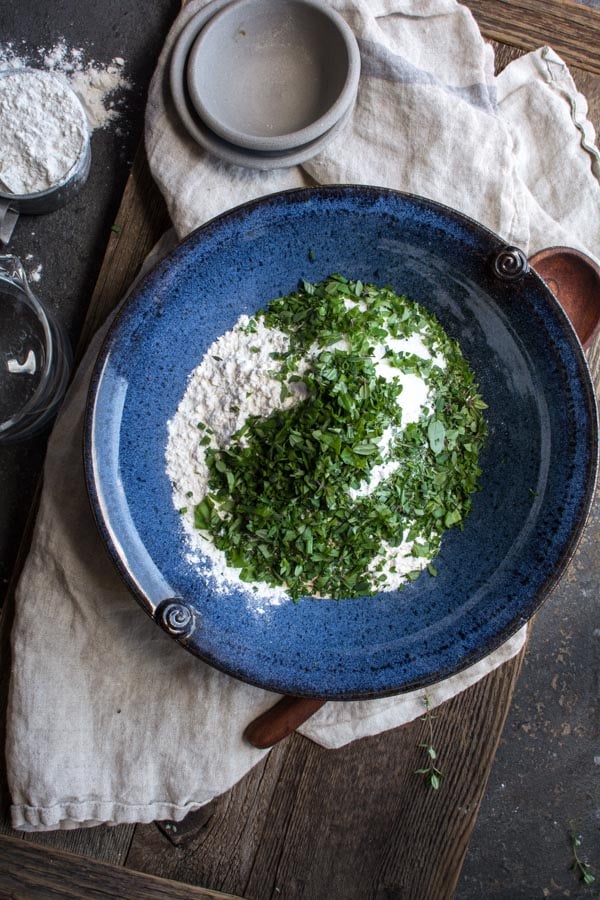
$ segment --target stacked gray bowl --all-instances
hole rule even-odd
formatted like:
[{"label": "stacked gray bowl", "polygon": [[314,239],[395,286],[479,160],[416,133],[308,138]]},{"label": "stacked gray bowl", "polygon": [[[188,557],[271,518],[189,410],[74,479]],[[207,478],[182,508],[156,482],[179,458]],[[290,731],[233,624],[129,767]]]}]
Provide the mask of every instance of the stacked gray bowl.
[{"label": "stacked gray bowl", "polygon": [[213,0],[186,22],[174,46],[170,66],[170,84],[173,100],[182,123],[192,138],[205,149],[232,164],[265,170],[295,165],[312,157],[342,129],[350,117],[356,100],[360,73],[360,53],[352,30],[342,17],[326,3],[313,0]]}]

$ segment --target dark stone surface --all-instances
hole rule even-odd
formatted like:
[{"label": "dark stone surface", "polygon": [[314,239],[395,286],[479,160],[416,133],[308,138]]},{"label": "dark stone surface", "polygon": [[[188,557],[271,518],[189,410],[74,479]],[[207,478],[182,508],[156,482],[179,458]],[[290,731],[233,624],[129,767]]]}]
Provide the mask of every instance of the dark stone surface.
[{"label": "dark stone surface", "polygon": [[[597,503],[584,540],[567,574],[536,617],[525,664],[457,891],[457,900],[479,900],[490,897],[505,900],[596,895],[600,879],[600,728],[599,714],[600,634],[598,587],[600,576],[600,515]],[[121,55],[134,88],[121,98],[124,113],[118,124],[92,136],[92,169],[88,183],[70,207],[40,218],[21,218],[10,249],[21,256],[33,255],[28,267],[43,266],[42,280],[34,288],[66,324],[73,343],[77,339],[136,147],[141,137],[146,89],[167,28],[178,8],[177,0],[138,0],[130,5],[114,0],[85,5],[75,0],[41,0],[37,3],[0,0],[1,42],[14,41],[19,54],[55,44],[62,37],[69,46],[84,48],[88,57],[104,63]],[[0,594],[11,569],[43,459],[46,437],[42,436],[22,444],[0,447]],[[572,857],[568,832],[571,820],[582,838],[581,855],[592,863],[599,878],[593,888],[584,888],[569,869]],[[583,0],[591,6],[600,7],[600,0]]]},{"label": "dark stone surface", "polygon": [[[29,273],[41,264],[41,280],[31,286],[44,302],[54,310],[67,329],[72,342],[76,343],[103,258],[114,217],[118,209],[134,155],[141,138],[147,88],[166,33],[179,8],[178,0],[138,0],[133,4],[112,0],[90,4],[67,0],[16,3],[8,0],[0,0],[0,50],[10,43],[19,57],[31,56],[34,64],[41,47],[50,48],[63,40],[68,47],[83,49],[87,59],[108,65],[115,56],[125,59],[124,74],[133,86],[112,98],[122,115],[115,122],[94,132],[91,139],[92,165],[87,183],[67,207],[43,216],[21,216],[8,249],[22,258]],[[4,594],[44,457],[47,433],[23,443],[0,446],[0,481],[2,496],[0,507],[0,603]]]}]

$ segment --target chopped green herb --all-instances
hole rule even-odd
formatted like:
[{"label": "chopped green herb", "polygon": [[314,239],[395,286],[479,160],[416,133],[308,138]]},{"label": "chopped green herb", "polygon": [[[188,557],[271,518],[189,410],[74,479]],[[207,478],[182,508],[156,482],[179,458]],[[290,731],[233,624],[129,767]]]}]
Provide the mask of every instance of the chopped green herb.
[{"label": "chopped green herb", "polygon": [[[251,416],[224,447],[212,446],[208,434],[201,439],[209,472],[209,494],[195,508],[195,523],[225,555],[229,564],[241,570],[240,578],[285,587],[294,599],[306,594],[341,598],[373,593],[385,579],[381,565],[373,566],[385,543],[395,548],[404,540],[413,542],[414,568],[404,576],[410,582],[420,577],[419,559],[433,577],[438,572],[430,561],[438,552],[444,530],[462,523],[470,509],[472,493],[478,489],[478,456],[486,434],[484,408],[473,375],[458,346],[424,308],[392,291],[335,275],[316,285],[305,282],[290,296],[277,298],[250,320],[245,332],[254,333],[259,319],[265,327],[282,331],[290,339],[287,352],[270,354],[277,366],[271,374],[281,382],[281,401],[291,396],[290,386],[302,381],[305,399],[263,417]],[[385,361],[400,373],[417,374],[430,385],[429,407],[423,407],[418,421],[402,424],[401,380],[379,376],[373,357],[374,348],[387,344]],[[390,339],[407,337],[417,333],[433,358],[393,351]],[[359,490],[377,467],[392,459],[400,464],[366,493]],[[445,369],[436,362],[437,353],[445,359]],[[392,437],[385,447],[384,434]]]},{"label": "chopped green herb", "polygon": [[439,419],[433,418],[429,423],[427,432],[429,444],[433,453],[437,455],[443,451],[446,431],[443,424]]},{"label": "chopped green herb", "polygon": [[248,334],[252,334],[257,332],[257,324],[255,318],[250,318],[243,330]]}]

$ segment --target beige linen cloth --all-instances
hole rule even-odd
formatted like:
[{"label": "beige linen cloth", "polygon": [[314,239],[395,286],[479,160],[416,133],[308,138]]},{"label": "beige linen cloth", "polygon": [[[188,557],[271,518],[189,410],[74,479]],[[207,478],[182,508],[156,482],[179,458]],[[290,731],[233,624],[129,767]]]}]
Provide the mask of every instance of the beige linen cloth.
[{"label": "beige linen cloth", "polygon": [[[88,506],[81,461],[82,419],[90,372],[104,329],[100,331],[81,365],[50,440],[42,498],[32,547],[17,593],[6,754],[14,827],[32,831],[181,818],[230,787],[264,756],[241,738],[246,724],[276,702],[277,696],[234,680],[202,663],[180,648],[149,619],[125,589],[102,546]],[[600,257],[600,161],[585,106],[564,64],[549,47],[525,56],[494,78],[492,49],[484,43],[468,10],[453,0],[336,0],[335,4],[360,40],[362,71],[358,102],[350,123],[318,156],[301,166],[265,174],[233,167],[210,157],[187,137],[169,103],[165,72],[170,46],[186,22],[205,2],[194,0],[180,15],[168,37],[149,93],[146,138],[150,166],[167,202],[178,237],[231,206],[269,192],[310,183],[353,182],[387,186],[421,194],[460,209],[531,253],[549,245],[568,244]],[[300,731],[327,748],[410,722],[423,711],[423,691],[383,700],[328,703]],[[520,650],[526,637],[524,629],[480,663],[426,690],[433,706],[451,698]]]}]

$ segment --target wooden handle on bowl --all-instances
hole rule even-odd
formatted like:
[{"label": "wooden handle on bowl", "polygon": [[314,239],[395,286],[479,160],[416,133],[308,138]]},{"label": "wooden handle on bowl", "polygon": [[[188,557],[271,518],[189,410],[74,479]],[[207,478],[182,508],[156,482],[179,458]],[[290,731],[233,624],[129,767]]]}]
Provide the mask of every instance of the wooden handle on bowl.
[{"label": "wooden handle on bowl", "polygon": [[567,247],[551,247],[538,252],[529,259],[531,265],[553,292],[569,318],[585,350],[590,346],[600,330],[600,268],[590,257],[574,249]]},{"label": "wooden handle on bowl", "polygon": [[260,749],[271,747],[290,734],[317,711],[326,702],[323,700],[285,696],[276,704],[249,724],[244,733],[245,738],[254,746]]}]

